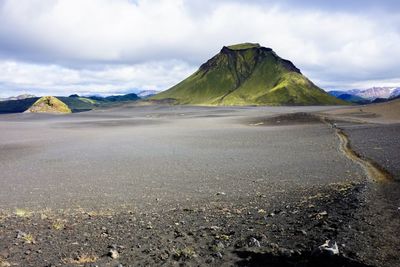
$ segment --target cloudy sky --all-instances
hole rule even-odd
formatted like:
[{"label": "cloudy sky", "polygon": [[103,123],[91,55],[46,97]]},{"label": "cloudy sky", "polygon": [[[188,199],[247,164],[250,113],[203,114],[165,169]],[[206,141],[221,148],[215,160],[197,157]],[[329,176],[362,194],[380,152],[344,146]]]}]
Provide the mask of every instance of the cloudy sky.
[{"label": "cloudy sky", "polygon": [[219,52],[223,45],[245,42],[257,42],[264,46],[273,48],[278,55],[292,61],[307,76],[317,84],[326,89],[361,88],[365,87],[400,85],[400,0],[328,0],[324,1],[312,0],[256,0],[252,1],[226,0],[26,0],[0,0],[0,97],[28,93],[39,95],[100,94],[118,94],[144,89],[165,90],[196,70],[200,64]]}]

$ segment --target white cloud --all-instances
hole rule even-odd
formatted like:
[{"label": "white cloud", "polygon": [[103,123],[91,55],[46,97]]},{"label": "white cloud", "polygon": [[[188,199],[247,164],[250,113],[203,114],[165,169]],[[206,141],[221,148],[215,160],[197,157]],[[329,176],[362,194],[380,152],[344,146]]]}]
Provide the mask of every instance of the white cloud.
[{"label": "white cloud", "polygon": [[[88,91],[110,88],[109,92],[131,87],[142,86],[164,89],[180,80],[217,52],[223,45],[249,41],[273,48],[279,55],[292,61],[308,76],[321,86],[344,87],[375,81],[379,85],[399,78],[400,62],[400,11],[380,9],[375,12],[368,8],[364,13],[323,6],[316,8],[315,1],[308,1],[306,7],[286,1],[231,1],[137,0],[0,0],[0,55],[3,67],[11,61],[18,65],[21,77],[11,74],[0,74],[0,83],[15,88],[29,86],[37,88],[81,88]],[[46,74],[34,81],[34,77],[43,69]]]},{"label": "white cloud", "polygon": [[80,70],[53,65],[43,65],[23,63],[12,61],[0,62],[0,93],[0,97],[25,93],[34,92],[38,95],[68,95],[74,93],[85,95],[96,93],[101,94],[126,93],[145,89],[162,90],[175,84],[177,79],[190,74],[195,70],[183,62],[173,61],[149,62],[133,65],[109,65],[92,67],[91,69],[80,69]]}]

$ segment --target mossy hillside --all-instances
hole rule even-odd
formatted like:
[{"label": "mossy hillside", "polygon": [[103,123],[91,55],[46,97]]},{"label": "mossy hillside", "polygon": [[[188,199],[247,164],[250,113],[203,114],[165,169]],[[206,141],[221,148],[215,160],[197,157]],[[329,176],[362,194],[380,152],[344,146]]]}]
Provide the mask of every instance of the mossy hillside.
[{"label": "mossy hillside", "polygon": [[156,100],[169,99],[175,99],[176,104],[217,105],[312,105],[345,104],[347,103],[329,95],[310,81],[289,61],[282,59],[271,49],[262,47],[257,44],[246,43],[225,47],[218,54],[201,66],[199,70],[178,84],[166,91],[162,92],[151,98]]}]

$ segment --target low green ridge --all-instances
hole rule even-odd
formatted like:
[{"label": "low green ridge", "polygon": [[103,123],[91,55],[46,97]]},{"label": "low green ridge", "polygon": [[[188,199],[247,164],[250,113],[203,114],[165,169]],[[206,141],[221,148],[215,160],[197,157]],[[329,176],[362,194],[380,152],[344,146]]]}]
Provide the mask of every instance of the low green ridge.
[{"label": "low green ridge", "polygon": [[37,100],[26,112],[37,113],[72,113],[71,109],[64,103],[62,101],[55,97],[51,96],[44,96]]},{"label": "low green ridge", "polygon": [[272,49],[263,47],[258,44],[245,43],[225,47],[216,55],[205,63],[193,74],[173,87],[150,98],[154,100],[163,100],[168,99],[172,100],[177,104],[210,105],[326,105],[349,104],[330,95],[307,79],[290,61],[280,58]]}]

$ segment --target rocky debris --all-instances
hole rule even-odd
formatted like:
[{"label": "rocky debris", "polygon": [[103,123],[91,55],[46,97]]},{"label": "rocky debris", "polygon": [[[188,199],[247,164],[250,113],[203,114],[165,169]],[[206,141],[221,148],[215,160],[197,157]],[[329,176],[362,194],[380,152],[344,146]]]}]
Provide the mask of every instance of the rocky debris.
[{"label": "rocky debris", "polygon": [[[118,213],[113,215],[98,215],[88,216],[84,213],[57,217],[72,223],[64,231],[56,231],[52,226],[53,220],[40,218],[34,214],[29,218],[10,216],[0,220],[0,232],[3,239],[0,243],[0,255],[10,263],[19,262],[22,266],[39,265],[45,259],[54,266],[63,266],[63,260],[71,258],[75,262],[87,260],[88,264],[96,264],[100,266],[116,266],[120,262],[127,265],[150,266],[175,266],[179,265],[198,266],[223,264],[245,266],[264,266],[269,262],[271,267],[281,263],[305,262],[305,266],[325,266],[323,262],[331,259],[340,265],[327,264],[326,266],[366,267],[360,263],[363,256],[359,254],[362,246],[353,243],[354,235],[364,230],[366,225],[357,225],[356,210],[360,206],[351,186],[347,191],[330,191],[324,192],[319,189],[320,197],[313,197],[315,192],[299,194],[299,198],[279,204],[266,203],[264,199],[254,195],[254,200],[243,203],[241,201],[235,202],[199,203],[182,207],[167,207],[164,211],[155,212],[151,211]],[[26,233],[35,233],[38,244],[26,244],[23,238],[30,235]],[[330,241],[321,245],[321,240],[334,240],[348,246],[340,246],[340,255],[336,242]],[[398,267],[394,264],[374,264],[380,267]],[[88,257],[70,257],[77,252]],[[357,237],[372,238],[371,234],[363,235]],[[313,261],[323,265],[306,265]],[[92,255],[104,255],[105,257],[89,257]],[[371,244],[367,238],[362,244]],[[322,216],[321,220],[315,219],[318,214]],[[269,212],[274,212],[275,216],[268,216]],[[152,225],[152,230],[147,229],[147,225]],[[63,254],[54,254],[55,249]],[[268,213],[259,212],[261,208]],[[295,209],[300,212],[292,213]]]}]

